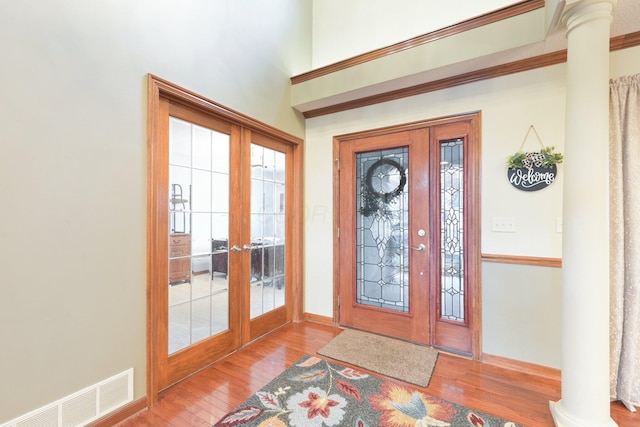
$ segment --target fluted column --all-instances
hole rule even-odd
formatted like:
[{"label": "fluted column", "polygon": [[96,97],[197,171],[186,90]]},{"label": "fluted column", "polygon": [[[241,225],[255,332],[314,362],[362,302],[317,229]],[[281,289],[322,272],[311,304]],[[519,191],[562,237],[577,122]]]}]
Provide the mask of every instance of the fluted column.
[{"label": "fluted column", "polygon": [[617,426],[610,416],[609,379],[609,212],[608,165],[609,135],[608,114],[610,24],[616,0],[567,0],[563,16],[568,42],[565,159],[564,163],[563,216],[562,369],[562,399],[549,404],[557,427],[600,426]]}]

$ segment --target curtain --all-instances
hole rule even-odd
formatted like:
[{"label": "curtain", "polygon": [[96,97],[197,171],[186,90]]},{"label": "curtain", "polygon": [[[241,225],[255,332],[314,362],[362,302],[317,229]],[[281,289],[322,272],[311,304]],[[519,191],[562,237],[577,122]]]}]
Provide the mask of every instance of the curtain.
[{"label": "curtain", "polygon": [[634,406],[640,406],[640,146],[640,74],[615,79],[610,82],[610,270],[610,391],[612,400],[620,400],[630,410],[635,412]]}]

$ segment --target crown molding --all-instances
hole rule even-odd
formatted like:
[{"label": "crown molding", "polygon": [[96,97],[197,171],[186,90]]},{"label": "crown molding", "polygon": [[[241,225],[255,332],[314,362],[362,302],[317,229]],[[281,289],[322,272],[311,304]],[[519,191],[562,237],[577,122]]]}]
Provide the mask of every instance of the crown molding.
[{"label": "crown molding", "polygon": [[[382,93],[320,108],[304,111],[303,116],[307,119],[386,102],[475,82],[522,72],[566,62],[568,52],[564,49],[507,63],[489,67],[437,80]],[[610,51],[616,51],[640,45],[640,31],[611,38],[610,43]]]},{"label": "crown molding", "polygon": [[426,34],[385,47],[378,49],[341,61],[300,74],[291,78],[291,84],[297,84],[368,62],[405,50],[409,49],[447,37],[458,34],[493,23],[535,10],[545,6],[545,0],[524,0],[519,3],[496,10]]}]

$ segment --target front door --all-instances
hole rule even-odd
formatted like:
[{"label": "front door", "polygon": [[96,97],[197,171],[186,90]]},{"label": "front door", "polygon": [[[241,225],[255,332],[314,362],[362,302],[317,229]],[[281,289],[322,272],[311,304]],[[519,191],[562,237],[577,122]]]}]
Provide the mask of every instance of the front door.
[{"label": "front door", "polygon": [[477,329],[479,325],[476,303],[479,292],[479,256],[478,149],[476,115],[336,137],[336,148],[339,159],[339,180],[338,213],[339,231],[337,266],[339,324],[415,342],[438,346],[458,352],[477,355],[479,347]]}]

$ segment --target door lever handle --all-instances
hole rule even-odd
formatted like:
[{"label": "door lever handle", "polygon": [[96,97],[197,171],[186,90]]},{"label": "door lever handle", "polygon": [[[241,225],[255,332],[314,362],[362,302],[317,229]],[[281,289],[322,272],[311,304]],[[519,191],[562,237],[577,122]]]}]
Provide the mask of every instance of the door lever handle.
[{"label": "door lever handle", "polygon": [[244,244],[243,248],[245,252],[246,251],[250,251],[252,248],[253,247],[249,244]]},{"label": "door lever handle", "polygon": [[416,247],[411,247],[411,249],[413,249],[417,251],[425,251],[426,247],[425,244],[421,243]]},{"label": "door lever handle", "polygon": [[234,252],[239,252],[243,250],[237,245],[235,245],[231,247],[230,250]]}]

